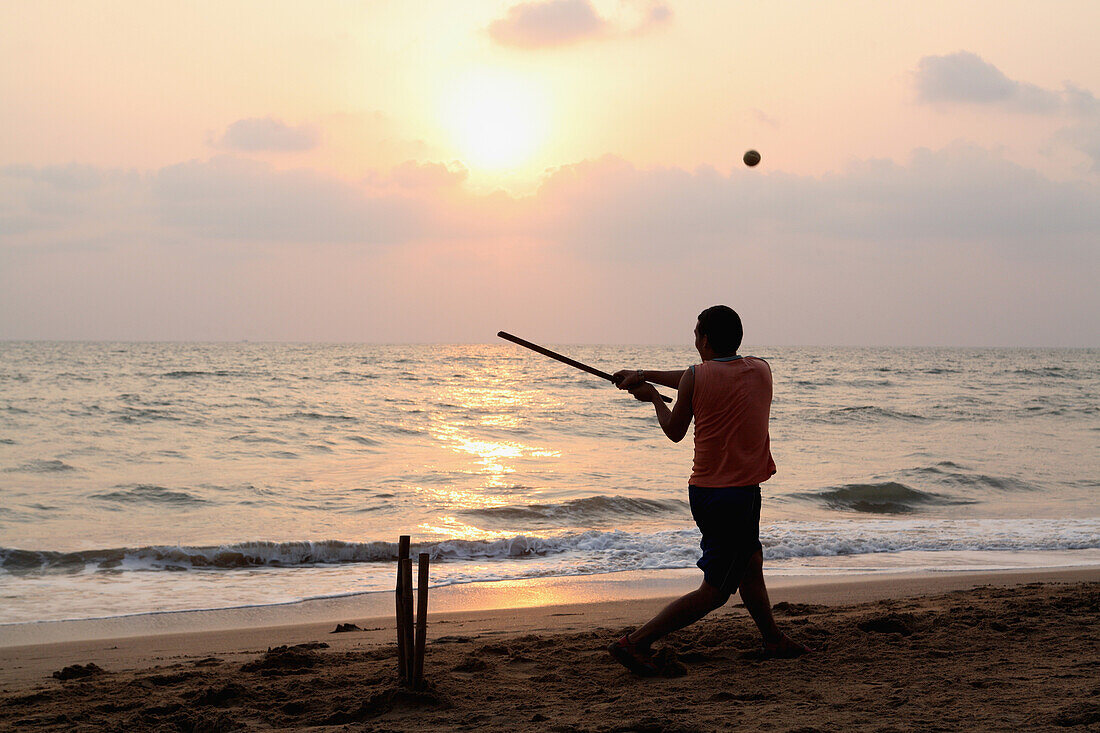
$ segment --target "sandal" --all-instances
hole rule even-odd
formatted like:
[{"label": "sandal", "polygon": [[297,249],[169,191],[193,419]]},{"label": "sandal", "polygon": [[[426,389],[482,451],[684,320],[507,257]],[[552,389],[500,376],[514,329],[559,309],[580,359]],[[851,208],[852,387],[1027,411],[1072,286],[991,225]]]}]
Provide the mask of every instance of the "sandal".
[{"label": "sandal", "polygon": [[639,650],[636,645],[629,642],[628,635],[609,645],[608,650],[613,658],[633,673],[643,677],[653,677],[658,675],[659,671],[650,655]]},{"label": "sandal", "polygon": [[763,657],[766,659],[787,659],[794,658],[813,653],[813,649],[801,643],[793,640],[784,634],[782,634],[778,642],[773,643],[767,642],[763,642]]}]

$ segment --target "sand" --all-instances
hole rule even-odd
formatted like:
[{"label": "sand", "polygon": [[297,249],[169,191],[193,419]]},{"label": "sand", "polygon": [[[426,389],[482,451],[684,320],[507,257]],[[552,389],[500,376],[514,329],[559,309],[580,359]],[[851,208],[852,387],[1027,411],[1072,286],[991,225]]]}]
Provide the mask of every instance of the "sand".
[{"label": "sand", "polygon": [[743,609],[732,604],[660,644],[664,677],[636,679],[612,661],[604,649],[612,639],[647,619],[665,600],[654,599],[432,614],[426,658],[426,690],[411,693],[397,683],[390,619],[344,618],[364,630],[333,634],[336,624],[316,623],[0,648],[0,730],[216,731],[245,730],[394,730],[707,731],[745,728],[776,731],[857,730],[1100,730],[1100,569],[1027,575],[998,573],[784,585],[773,590],[777,619],[789,633],[818,649],[812,656],[791,660],[763,659],[754,627]]}]

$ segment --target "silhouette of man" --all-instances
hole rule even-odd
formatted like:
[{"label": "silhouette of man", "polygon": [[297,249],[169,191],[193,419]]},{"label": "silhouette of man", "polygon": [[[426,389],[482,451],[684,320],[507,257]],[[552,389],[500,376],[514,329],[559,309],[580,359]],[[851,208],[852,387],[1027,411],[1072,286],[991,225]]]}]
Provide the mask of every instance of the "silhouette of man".
[{"label": "silhouette of man", "polygon": [[[628,390],[636,399],[653,403],[662,432],[675,443],[683,439],[694,417],[694,463],[688,489],[692,516],[702,533],[700,567],[705,577],[699,588],[673,601],[643,626],[608,647],[613,657],[633,672],[647,677],[659,673],[651,654],[651,645],[657,640],[696,621],[721,606],[737,591],[760,631],[766,656],[793,657],[812,651],[781,632],[775,623],[762,572],[762,547],[759,539],[760,485],[777,471],[770,452],[768,425],[772,395],[771,367],[761,358],[737,355],[744,333],[739,315],[727,306],[717,305],[700,312],[695,329],[695,345],[703,362],[681,371],[621,370],[614,375],[618,388]],[[677,400],[670,411],[651,382],[678,389]]]}]

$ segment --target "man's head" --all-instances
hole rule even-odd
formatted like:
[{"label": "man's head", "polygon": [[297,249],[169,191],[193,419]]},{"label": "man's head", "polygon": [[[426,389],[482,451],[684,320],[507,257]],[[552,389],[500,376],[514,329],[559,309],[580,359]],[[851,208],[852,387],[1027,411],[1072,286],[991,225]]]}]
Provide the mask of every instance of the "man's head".
[{"label": "man's head", "polygon": [[741,319],[735,311],[724,305],[718,305],[707,308],[699,314],[695,330],[696,346],[704,360],[708,358],[707,350],[711,358],[735,355],[743,339],[743,329]]}]

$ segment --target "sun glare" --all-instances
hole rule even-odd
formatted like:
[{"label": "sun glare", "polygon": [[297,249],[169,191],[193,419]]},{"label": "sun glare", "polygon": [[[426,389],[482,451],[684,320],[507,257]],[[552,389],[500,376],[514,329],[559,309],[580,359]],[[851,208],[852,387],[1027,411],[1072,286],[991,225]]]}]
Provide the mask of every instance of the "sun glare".
[{"label": "sun glare", "polygon": [[545,102],[533,85],[520,78],[498,71],[479,71],[459,79],[448,92],[445,108],[445,123],[462,160],[470,167],[496,170],[513,169],[525,163],[543,141],[546,131]]}]

